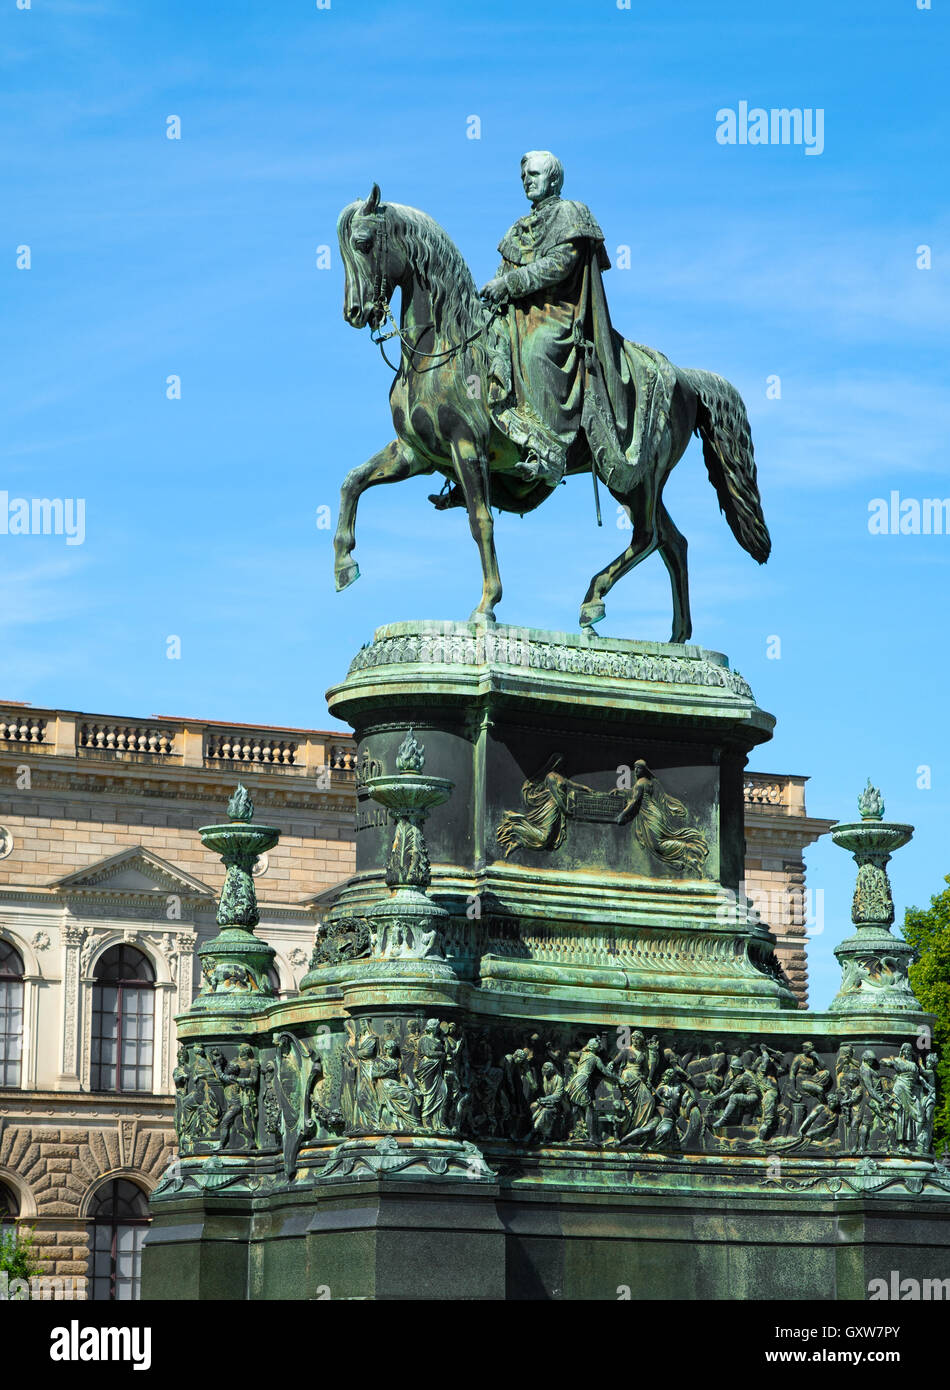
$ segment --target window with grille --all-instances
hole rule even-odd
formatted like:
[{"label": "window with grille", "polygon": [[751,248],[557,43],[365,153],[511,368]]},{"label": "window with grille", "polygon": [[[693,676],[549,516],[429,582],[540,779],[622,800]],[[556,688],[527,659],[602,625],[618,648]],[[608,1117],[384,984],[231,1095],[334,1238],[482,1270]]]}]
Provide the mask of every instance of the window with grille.
[{"label": "window with grille", "polygon": [[146,1195],[135,1183],[127,1179],[115,1179],[103,1185],[95,1194],[89,1211],[94,1230],[91,1244],[92,1276],[91,1298],[95,1300],[136,1300],[140,1297],[141,1253],[150,1218]]},{"label": "window with grille", "polygon": [[0,1086],[19,1087],[21,1083],[21,1068],[23,1035],[24,971],[22,958],[13,946],[8,942],[0,940]]},{"label": "window with grille", "polygon": [[152,1090],[153,1080],[154,1028],[154,972],[144,952],[123,943],[113,947],[104,953],[97,965],[93,992],[91,1088],[97,1091],[141,1092]]}]

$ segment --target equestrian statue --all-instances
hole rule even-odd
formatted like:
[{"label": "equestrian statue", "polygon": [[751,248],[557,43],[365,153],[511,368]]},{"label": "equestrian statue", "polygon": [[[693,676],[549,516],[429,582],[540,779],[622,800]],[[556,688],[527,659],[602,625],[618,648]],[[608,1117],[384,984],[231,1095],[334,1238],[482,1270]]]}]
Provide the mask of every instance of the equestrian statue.
[{"label": "equestrian statue", "polygon": [[[337,228],[345,271],[344,318],[355,329],[368,325],[380,346],[395,338],[400,353],[390,397],[396,438],[345,476],[334,544],[336,588],[342,591],[360,575],[353,555],[357,501],[366,488],[423,474],[442,474],[443,490],[429,498],[438,509],[464,505],[482,565],[483,593],[471,619],[492,622],[502,589],[493,537],[492,507],[522,515],[535,509],[566,476],[592,472],[599,521],[598,479],[630,518],[630,540],[624,551],[592,578],[580,609],[580,626],[590,629],[605,616],[605,597],[620,577],[658,550],[672,580],[673,643],[687,643],[692,631],[688,594],[687,543],[664,507],[662,488],[695,431],[701,438],[707,471],[729,525],[741,546],[759,563],[767,561],[771,544],[760,503],[751,435],[744,403],[731,383],[711,372],[676,367],[657,351],[623,339],[611,324],[601,275],[610,266],[600,228],[585,204],[561,198],[563,167],[549,152],[532,151],[521,161],[522,183],[532,210],[509,230],[499,245],[503,263],[479,293],[461,253],[440,226],[422,211],[382,201],[379,187],[342,210]],[[397,287],[402,292],[398,326],[389,305]]]}]

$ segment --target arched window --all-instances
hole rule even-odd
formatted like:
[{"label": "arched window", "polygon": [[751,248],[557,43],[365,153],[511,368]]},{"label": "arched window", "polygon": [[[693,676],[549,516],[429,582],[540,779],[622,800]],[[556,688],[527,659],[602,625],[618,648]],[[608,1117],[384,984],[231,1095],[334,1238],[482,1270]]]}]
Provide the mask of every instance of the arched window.
[{"label": "arched window", "polygon": [[15,1223],[19,1215],[20,1208],[18,1194],[5,1183],[0,1182],[0,1227],[7,1227]]},{"label": "arched window", "polygon": [[92,1257],[92,1300],[135,1300],[139,1298],[141,1270],[141,1252],[150,1217],[146,1195],[134,1182],[120,1177],[105,1184],[94,1194],[89,1213],[93,1224]]},{"label": "arched window", "polygon": [[148,958],[139,949],[123,944],[112,947],[103,954],[96,967],[93,994],[91,1088],[96,1091],[142,1092],[151,1090],[153,1083],[154,1003],[154,974]]},{"label": "arched window", "polygon": [[6,941],[0,940],[0,1086],[19,1087],[21,1079],[21,1064],[23,1035],[24,971],[22,958],[12,945]]}]

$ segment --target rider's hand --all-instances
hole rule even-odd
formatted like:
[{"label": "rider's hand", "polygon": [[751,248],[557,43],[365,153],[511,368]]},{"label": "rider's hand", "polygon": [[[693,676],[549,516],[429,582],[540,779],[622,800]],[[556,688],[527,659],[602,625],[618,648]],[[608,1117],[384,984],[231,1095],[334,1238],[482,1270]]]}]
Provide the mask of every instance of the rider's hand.
[{"label": "rider's hand", "polygon": [[480,297],[484,299],[491,305],[499,305],[508,299],[508,292],[504,280],[500,278],[494,278],[485,285],[480,292]]}]

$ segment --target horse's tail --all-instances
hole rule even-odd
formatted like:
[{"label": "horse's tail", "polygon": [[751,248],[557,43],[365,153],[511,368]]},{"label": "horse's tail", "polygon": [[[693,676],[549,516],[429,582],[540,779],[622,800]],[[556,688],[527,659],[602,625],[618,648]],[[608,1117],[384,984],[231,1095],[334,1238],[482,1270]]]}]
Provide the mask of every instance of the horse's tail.
[{"label": "horse's tail", "polygon": [[739,393],[727,380],[711,372],[689,368],[684,373],[698,398],[696,429],[702,441],[705,461],[710,480],[716,491],[721,510],[740,545],[760,564],[765,563],[771,551],[771,539],[764,520],[759,492],[752,440],[746,409]]}]

